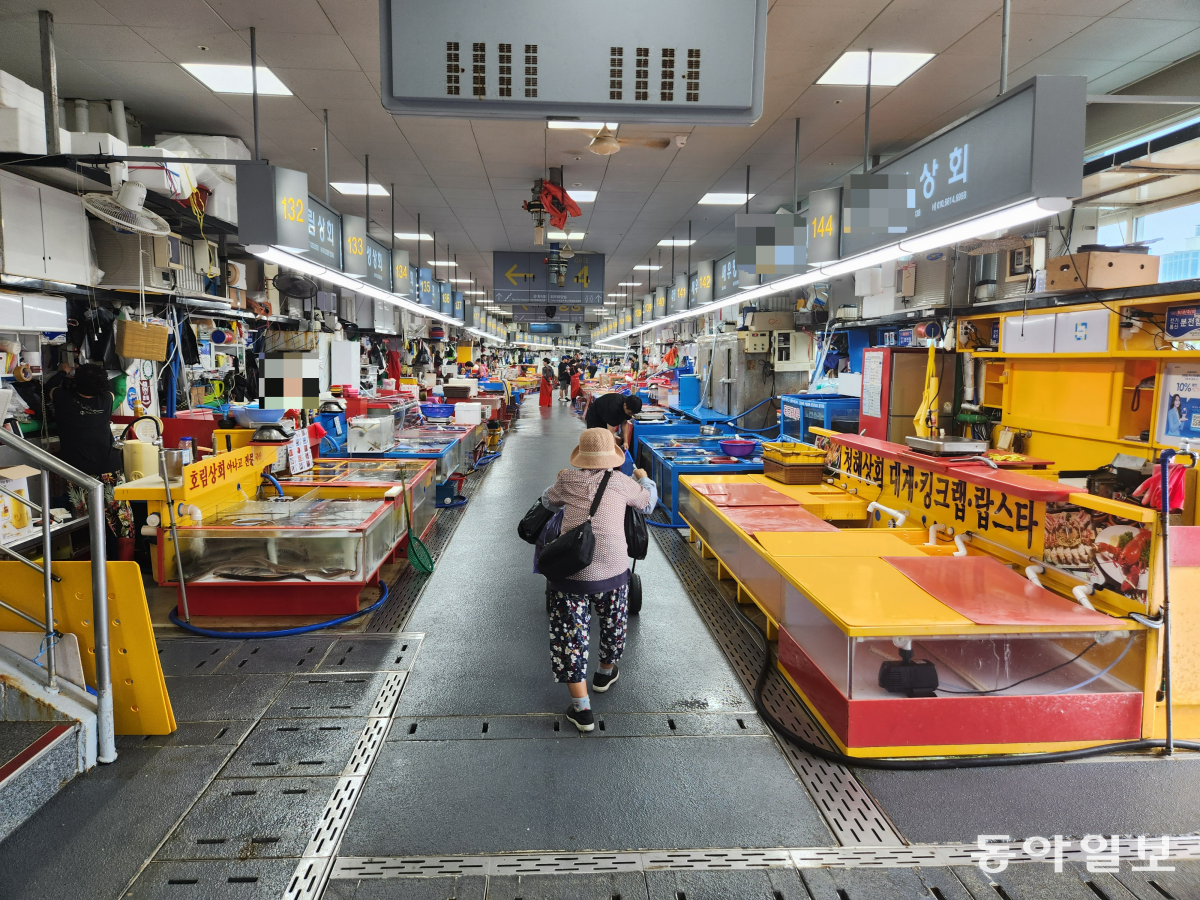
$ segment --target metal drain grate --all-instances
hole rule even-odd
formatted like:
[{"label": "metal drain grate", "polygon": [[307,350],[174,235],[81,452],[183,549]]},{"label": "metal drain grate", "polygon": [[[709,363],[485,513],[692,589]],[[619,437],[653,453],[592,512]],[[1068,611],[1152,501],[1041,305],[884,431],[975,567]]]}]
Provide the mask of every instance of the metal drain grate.
[{"label": "metal drain grate", "polygon": [[386,737],[406,676],[406,672],[392,672],[387,675],[371,708],[368,720],[343,771],[332,796],[327,803],[283,896],[283,900],[317,900],[323,891],[333,860],[366,778]]},{"label": "metal drain grate", "polygon": [[[779,738],[785,756],[813,799],[830,829],[843,846],[902,846],[903,842],[869,794],[846,767],[815,758]],[[687,588],[694,603],[738,674],[747,691],[753,691],[762,663],[762,650],[731,608],[730,603],[715,584],[697,554],[677,529],[652,528],[659,546]],[[783,724],[813,744],[832,749],[833,745],[812,719],[803,705],[777,670],[772,670],[764,687],[763,699],[768,710]]]},{"label": "metal drain grate", "polygon": [[[407,622],[431,575],[418,572],[413,566],[407,566],[393,585],[389,585],[389,598],[387,603],[372,615],[366,632],[384,633],[401,631]],[[427,539],[424,543],[435,563],[439,560],[469,506],[450,509],[440,509]],[[462,495],[471,498],[486,475],[489,467],[472,473],[464,482]]]},{"label": "metal drain grate", "polygon": [[[356,880],[465,875],[505,875],[603,873],[620,871],[761,869],[766,868],[908,868],[977,866],[980,850],[971,843],[893,847],[794,848],[790,849],[717,849],[585,854],[526,854],[443,857],[345,857],[336,859],[329,875],[330,879]],[[1200,858],[1200,839],[1194,837],[1170,838],[1170,860]],[[993,854],[1006,853],[1012,863],[1048,862],[1023,852],[1021,842],[992,844]],[[1087,857],[1077,841],[1067,840],[1062,855],[1065,861],[1085,862]],[[1136,839],[1122,838],[1121,859],[1137,859]],[[1157,852],[1161,839],[1156,838],[1149,843]]]}]

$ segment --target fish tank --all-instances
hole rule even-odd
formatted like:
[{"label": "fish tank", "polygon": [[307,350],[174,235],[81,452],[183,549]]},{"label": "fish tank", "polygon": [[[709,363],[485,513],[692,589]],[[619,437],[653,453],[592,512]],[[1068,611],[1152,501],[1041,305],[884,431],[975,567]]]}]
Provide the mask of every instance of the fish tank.
[{"label": "fish tank", "polygon": [[239,501],[220,508],[200,524],[178,527],[178,538],[183,570],[188,583],[206,584],[258,582],[363,583],[369,580],[391,551],[397,540],[396,525],[391,503],[381,500],[324,499],[309,495],[299,498]]},{"label": "fish tank", "polygon": [[[311,471],[279,478],[286,493],[297,497],[311,491],[310,497],[334,499],[377,500],[394,486],[405,485],[410,497],[415,534],[423,534],[435,515],[434,466],[431,461],[382,458],[378,459],[357,459],[317,459]],[[408,527],[405,503],[395,502],[396,536],[402,536]]]}]

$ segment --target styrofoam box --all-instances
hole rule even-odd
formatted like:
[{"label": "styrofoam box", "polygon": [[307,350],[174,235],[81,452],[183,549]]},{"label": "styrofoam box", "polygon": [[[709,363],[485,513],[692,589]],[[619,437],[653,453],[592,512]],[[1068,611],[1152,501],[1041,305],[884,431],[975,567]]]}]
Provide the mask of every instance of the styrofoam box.
[{"label": "styrofoam box", "polygon": [[482,403],[478,402],[458,402],[454,404],[455,408],[455,423],[471,425],[480,423],[482,419]]},{"label": "styrofoam box", "polygon": [[100,154],[121,156],[128,154],[128,147],[126,143],[109,134],[101,132],[70,132],[70,152],[77,154]]},{"label": "styrofoam box", "polygon": [[1005,319],[1002,337],[1001,351],[1006,354],[1016,354],[1053,353],[1055,348],[1056,315],[1040,315],[1036,316],[1011,316]]},{"label": "styrofoam box", "polygon": [[902,300],[894,294],[894,288],[888,287],[883,292],[863,297],[862,310],[862,318],[871,318],[894,313],[904,308]]},{"label": "styrofoam box", "polygon": [[867,296],[880,293],[882,289],[882,271],[880,267],[871,267],[854,271],[854,296]]},{"label": "styrofoam box", "polygon": [[1111,320],[1109,311],[1105,309],[1097,310],[1058,313],[1056,317],[1054,349],[1055,353],[1085,353],[1106,352],[1108,348],[1108,331]]},{"label": "styrofoam box", "polygon": [[38,155],[46,153],[46,136],[43,116],[37,116],[23,109],[13,108],[0,108],[0,151]]},{"label": "styrofoam box", "polygon": [[[158,135],[155,142],[162,146],[171,146],[168,142],[178,138],[193,146],[198,156],[219,159],[251,159],[251,152],[239,138],[215,135],[180,134],[182,135]],[[236,183],[236,166],[227,166],[215,165],[210,168],[222,178]]]},{"label": "styrofoam box", "polygon": [[205,213],[232,224],[236,225],[238,221],[237,196],[236,184],[224,183],[219,184],[208,198]]},{"label": "styrofoam box", "polygon": [[7,72],[0,71],[0,107],[9,108],[26,108],[30,110],[41,110],[44,119],[44,105],[43,92]]},{"label": "styrofoam box", "polygon": [[154,162],[132,162],[128,164],[129,179],[144,184],[147,189],[174,199],[185,199],[196,183],[189,164],[169,161],[181,155],[164,148],[149,146],[134,147],[135,155],[158,157],[165,161],[161,164]]}]

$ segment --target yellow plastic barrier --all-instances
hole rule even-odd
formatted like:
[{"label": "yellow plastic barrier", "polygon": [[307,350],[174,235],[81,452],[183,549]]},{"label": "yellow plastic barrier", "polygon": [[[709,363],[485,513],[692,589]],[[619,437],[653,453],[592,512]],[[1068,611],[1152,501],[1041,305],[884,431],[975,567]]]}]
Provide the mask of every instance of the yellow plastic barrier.
[{"label": "yellow plastic barrier", "polygon": [[[116,734],[163,735],[174,732],[176,724],[162,672],[140,571],[135,562],[108,562],[107,569],[110,658]],[[52,571],[63,579],[52,587],[57,630],[77,635],[86,681],[95,688],[95,670],[91,566],[89,562],[53,561]],[[10,605],[40,620],[44,615],[42,575],[19,562],[0,562],[0,583],[5,586],[0,598]],[[38,631],[33,625],[0,607],[0,631]]]}]

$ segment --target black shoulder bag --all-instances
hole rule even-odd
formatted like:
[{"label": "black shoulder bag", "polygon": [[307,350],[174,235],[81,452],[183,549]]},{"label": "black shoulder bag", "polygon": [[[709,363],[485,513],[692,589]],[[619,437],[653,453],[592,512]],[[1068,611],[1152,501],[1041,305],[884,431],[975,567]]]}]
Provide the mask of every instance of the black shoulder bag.
[{"label": "black shoulder bag", "polygon": [[645,560],[648,550],[649,534],[644,515],[640,510],[633,507],[627,506],[625,511],[624,530],[628,553],[629,557],[635,560]]},{"label": "black shoulder bag", "polygon": [[539,498],[523,517],[518,526],[518,536],[525,542],[532,545],[536,544],[543,529],[555,513],[555,510],[547,508]]},{"label": "black shoulder bag", "polygon": [[538,570],[552,582],[561,581],[583,570],[592,563],[595,547],[595,539],[591,522],[599,506],[612,472],[611,469],[605,473],[590,507],[587,519],[579,525],[561,534],[543,548],[537,559]]}]

